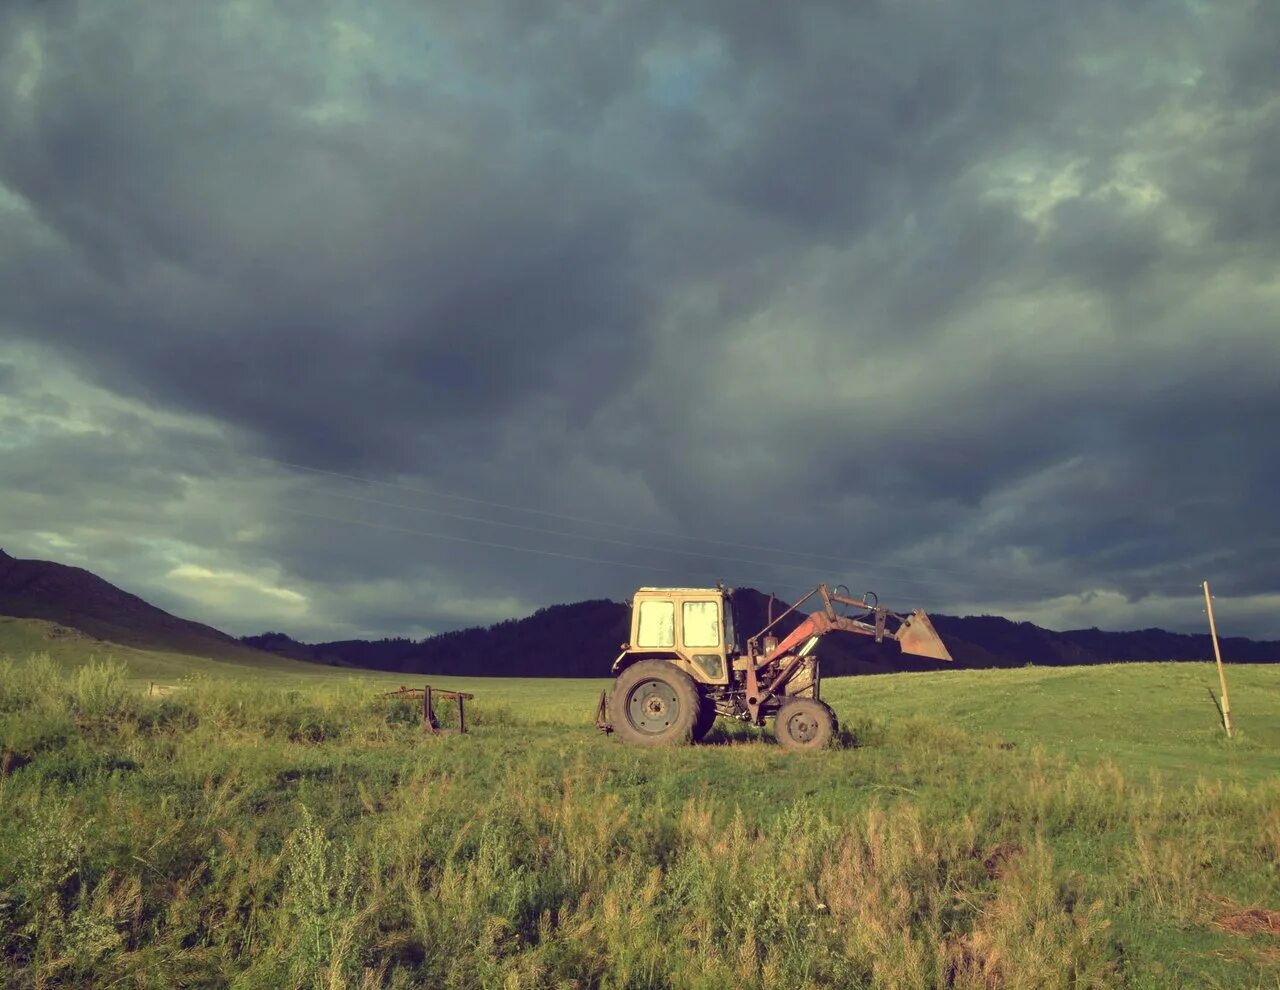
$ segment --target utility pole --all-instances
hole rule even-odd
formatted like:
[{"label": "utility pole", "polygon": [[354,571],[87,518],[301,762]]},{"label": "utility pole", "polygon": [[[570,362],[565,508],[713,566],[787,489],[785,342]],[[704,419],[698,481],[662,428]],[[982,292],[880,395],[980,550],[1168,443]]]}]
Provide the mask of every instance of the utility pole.
[{"label": "utility pole", "polygon": [[1221,688],[1221,707],[1224,728],[1228,737],[1232,738],[1232,727],[1225,672],[1219,646],[1208,580],[1202,582],[1210,628],[1211,636]]}]

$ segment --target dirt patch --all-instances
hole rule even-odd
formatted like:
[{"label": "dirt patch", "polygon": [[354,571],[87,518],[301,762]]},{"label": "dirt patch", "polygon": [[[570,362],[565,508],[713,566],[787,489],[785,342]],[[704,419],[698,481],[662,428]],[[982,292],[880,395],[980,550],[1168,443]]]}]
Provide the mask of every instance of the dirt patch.
[{"label": "dirt patch", "polygon": [[322,782],[327,782],[333,780],[333,769],[329,767],[316,767],[312,768],[296,768],[283,771],[277,774],[277,785],[295,784],[302,780],[308,780]]},{"label": "dirt patch", "polygon": [[1280,936],[1280,911],[1276,911],[1254,907],[1225,913],[1214,920],[1214,925],[1234,935],[1249,936],[1261,934]]},{"label": "dirt patch", "polygon": [[6,748],[0,754],[0,777],[7,776],[32,762],[34,756]]},{"label": "dirt patch", "polygon": [[988,988],[994,990],[1004,985],[1001,960],[997,949],[984,945],[981,938],[976,935],[950,935],[941,942],[943,961],[942,974],[944,987],[950,988],[959,986]]},{"label": "dirt patch", "polygon": [[1013,860],[1017,858],[1022,852],[1021,847],[1013,844],[1000,844],[995,847],[984,857],[983,864],[988,878],[993,880],[1002,878],[1008,871]]}]

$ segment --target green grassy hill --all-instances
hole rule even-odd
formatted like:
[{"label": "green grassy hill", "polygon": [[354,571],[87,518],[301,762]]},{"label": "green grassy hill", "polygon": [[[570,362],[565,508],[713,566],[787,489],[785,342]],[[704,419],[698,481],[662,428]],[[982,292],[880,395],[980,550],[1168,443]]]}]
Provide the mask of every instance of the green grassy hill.
[{"label": "green grassy hill", "polygon": [[127,646],[97,638],[58,623],[44,620],[0,615],[0,658],[24,659],[35,654],[47,655],[54,663],[68,669],[80,666],[90,659],[114,659],[127,667],[129,677],[135,680],[170,684],[197,674],[222,678],[307,677],[340,669],[280,657],[260,651],[246,650],[225,655],[207,656]]},{"label": "green grassy hill", "polygon": [[[131,668],[73,666],[75,646],[56,636],[42,644],[61,658],[9,663],[0,679],[0,986],[599,987],[1277,987],[1280,982],[1280,802],[1280,667],[1238,666],[1229,670],[1239,737],[1224,741],[1208,690],[1217,684],[1211,664],[1169,664],[886,675],[823,683],[845,729],[839,749],[786,755],[758,731],[720,725],[707,746],[649,751],[628,748],[589,726],[601,681],[432,678],[432,683],[474,690],[469,736],[425,737],[413,705],[378,697],[404,675],[368,675],[286,662],[269,670],[151,655],[120,656]],[[175,673],[181,690],[147,698],[145,683]]]},{"label": "green grassy hill", "polygon": [[207,625],[173,615],[108,582],[87,570],[51,561],[14,558],[0,549],[0,615],[40,620],[77,631],[94,641],[105,641],[145,651],[216,658],[243,663],[263,662],[263,653]]}]

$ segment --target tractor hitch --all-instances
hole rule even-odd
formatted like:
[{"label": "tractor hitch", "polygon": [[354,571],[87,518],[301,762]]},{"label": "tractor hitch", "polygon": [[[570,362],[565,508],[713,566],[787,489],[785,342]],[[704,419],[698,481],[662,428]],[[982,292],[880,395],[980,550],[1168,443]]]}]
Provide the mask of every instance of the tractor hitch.
[{"label": "tractor hitch", "polygon": [[594,721],[596,727],[607,735],[613,733],[613,727],[609,720],[608,705],[608,690],[602,690],[597,704]]}]

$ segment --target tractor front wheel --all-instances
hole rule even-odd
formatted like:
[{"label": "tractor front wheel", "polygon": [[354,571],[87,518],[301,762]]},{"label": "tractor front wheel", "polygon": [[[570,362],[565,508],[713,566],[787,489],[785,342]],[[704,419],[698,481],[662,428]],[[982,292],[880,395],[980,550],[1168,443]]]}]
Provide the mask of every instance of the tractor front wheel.
[{"label": "tractor front wheel", "polygon": [[789,698],[782,703],[775,718],[774,733],[778,744],[788,750],[811,749],[822,749],[829,745],[836,732],[836,722],[833,711],[822,702],[809,698]]},{"label": "tractor front wheel", "polygon": [[667,745],[688,743],[693,738],[700,716],[702,701],[693,679],[671,663],[659,660],[644,660],[628,668],[617,678],[610,700],[610,719],[614,732],[625,742],[643,745]]}]

